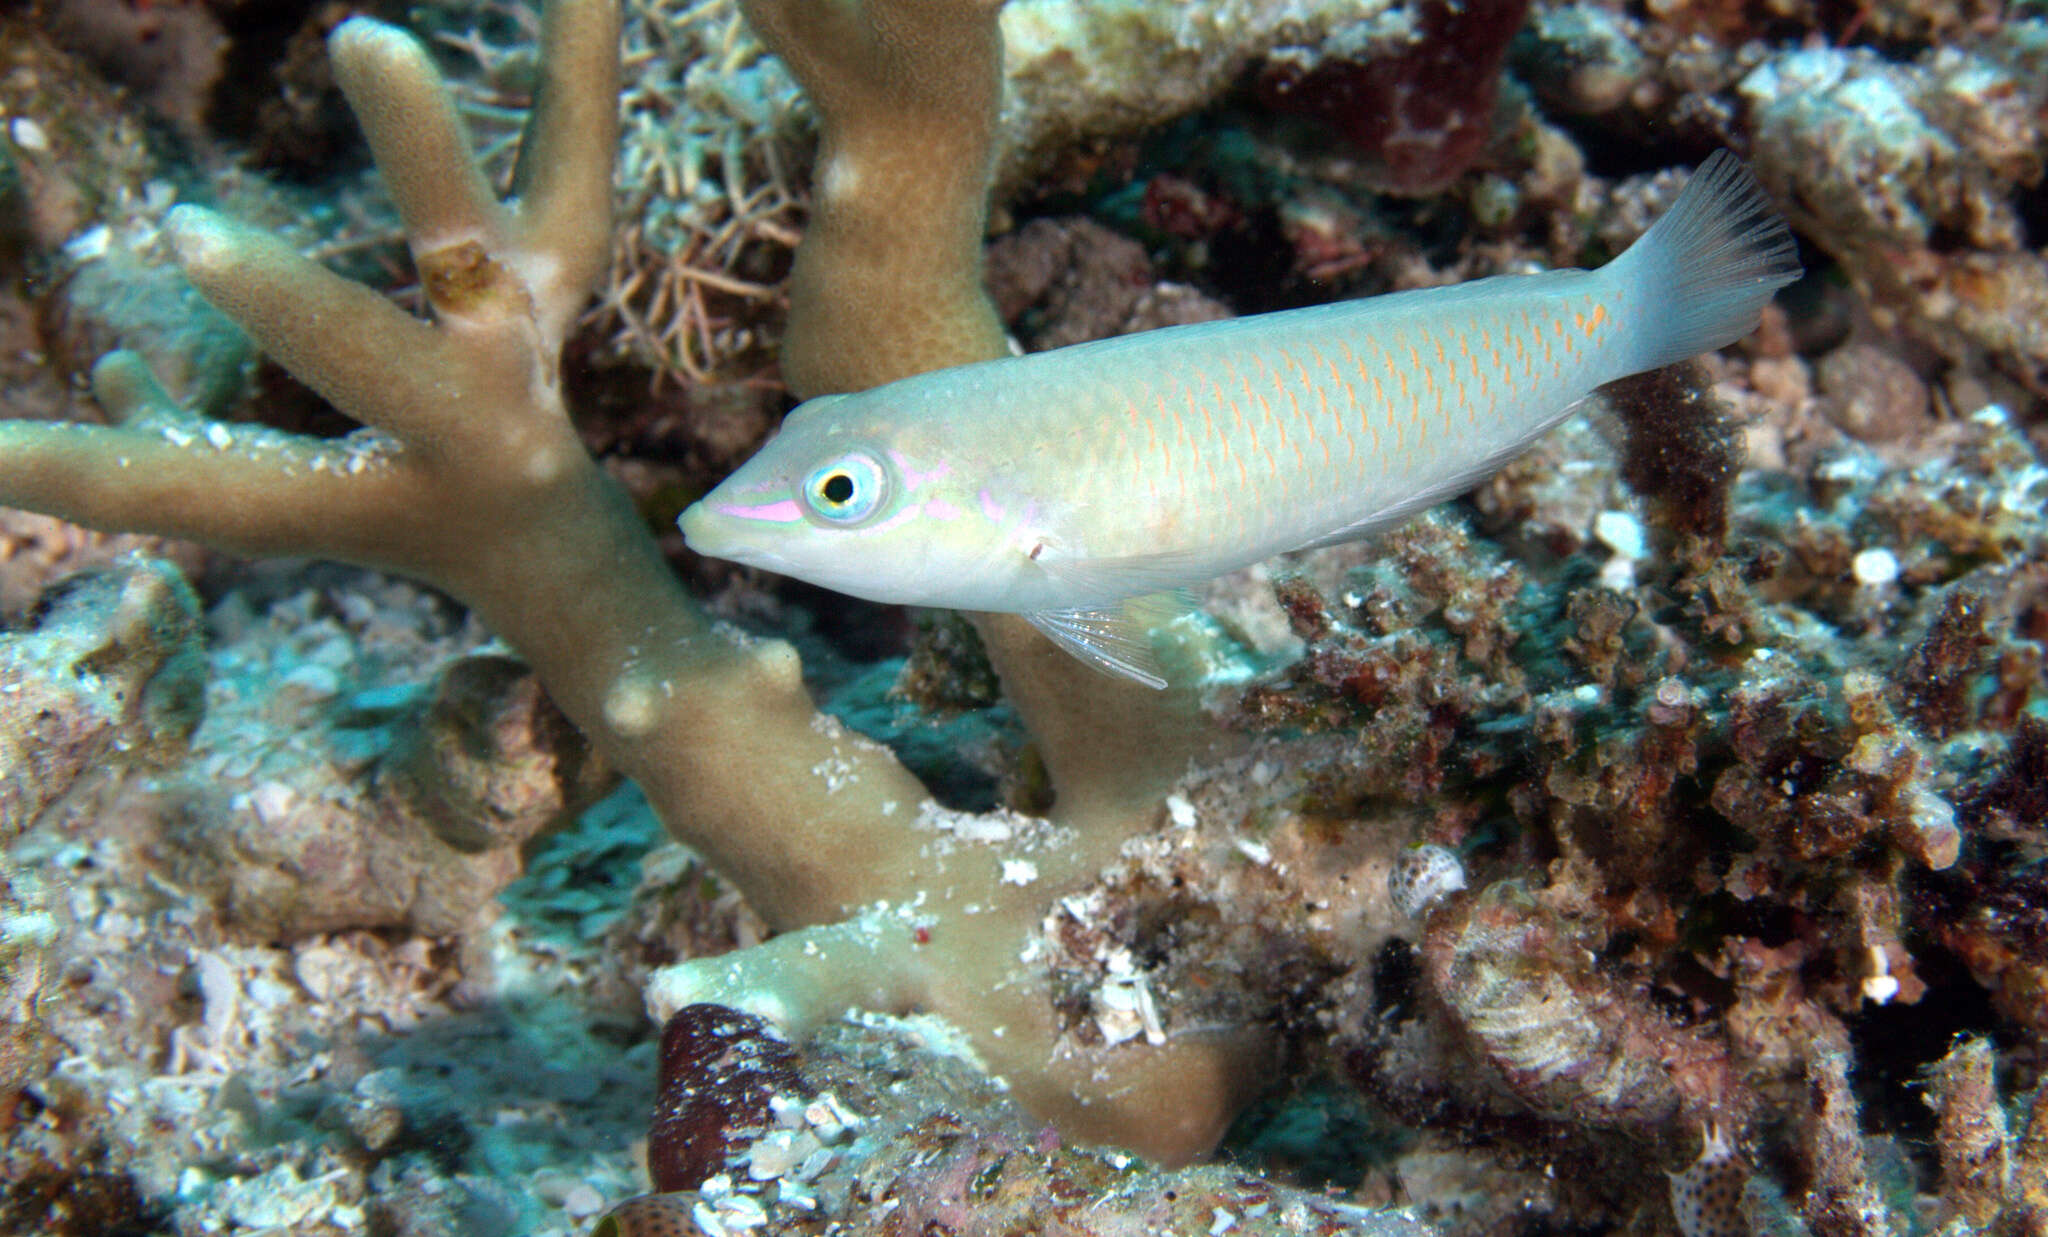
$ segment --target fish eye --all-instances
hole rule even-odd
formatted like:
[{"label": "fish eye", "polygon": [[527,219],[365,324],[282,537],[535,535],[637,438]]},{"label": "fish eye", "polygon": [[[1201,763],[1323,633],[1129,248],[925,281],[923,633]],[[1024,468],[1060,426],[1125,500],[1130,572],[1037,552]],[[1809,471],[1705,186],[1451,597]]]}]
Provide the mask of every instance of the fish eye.
[{"label": "fish eye", "polygon": [[877,460],[865,453],[853,452],[836,458],[813,470],[803,481],[802,494],[807,510],[827,523],[844,526],[857,524],[867,519],[879,509],[886,492],[886,476]]}]

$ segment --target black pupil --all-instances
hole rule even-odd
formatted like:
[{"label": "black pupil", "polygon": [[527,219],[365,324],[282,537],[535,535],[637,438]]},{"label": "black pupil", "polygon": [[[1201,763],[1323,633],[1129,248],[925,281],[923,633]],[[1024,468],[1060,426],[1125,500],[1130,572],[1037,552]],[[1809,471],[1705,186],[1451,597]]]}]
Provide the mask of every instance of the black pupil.
[{"label": "black pupil", "polygon": [[845,504],[854,494],[854,483],[848,475],[842,472],[833,474],[824,481],[821,487],[821,494],[829,502],[835,505]]}]

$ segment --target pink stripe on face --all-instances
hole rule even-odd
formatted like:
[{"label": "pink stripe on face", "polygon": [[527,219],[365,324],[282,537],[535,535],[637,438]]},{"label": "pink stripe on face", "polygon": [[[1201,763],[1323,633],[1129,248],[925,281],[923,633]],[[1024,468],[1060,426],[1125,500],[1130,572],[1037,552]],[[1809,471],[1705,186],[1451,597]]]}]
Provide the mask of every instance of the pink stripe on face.
[{"label": "pink stripe on face", "polygon": [[907,489],[914,490],[933,482],[942,480],[952,473],[952,465],[942,461],[934,465],[930,470],[921,472],[913,468],[908,460],[900,453],[892,450],[887,453],[891,461],[902,475]]},{"label": "pink stripe on face", "polygon": [[801,509],[794,499],[786,499],[779,502],[755,506],[747,506],[731,504],[721,504],[714,509],[720,514],[742,519],[767,522],[790,523],[803,519]]}]

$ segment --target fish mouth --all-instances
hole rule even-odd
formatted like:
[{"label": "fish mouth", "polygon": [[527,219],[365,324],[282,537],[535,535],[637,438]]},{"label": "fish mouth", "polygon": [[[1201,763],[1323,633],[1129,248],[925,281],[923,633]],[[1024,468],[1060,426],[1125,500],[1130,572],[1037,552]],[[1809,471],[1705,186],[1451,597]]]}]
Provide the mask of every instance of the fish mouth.
[{"label": "fish mouth", "polygon": [[720,519],[710,511],[705,502],[699,501],[688,506],[678,519],[678,526],[689,549],[702,556],[716,558],[730,558],[735,545],[731,523]]},{"label": "fish mouth", "polygon": [[730,561],[788,575],[790,566],[784,558],[760,547],[750,522],[713,509],[701,500],[690,505],[678,518],[678,526],[689,549],[700,556]]}]

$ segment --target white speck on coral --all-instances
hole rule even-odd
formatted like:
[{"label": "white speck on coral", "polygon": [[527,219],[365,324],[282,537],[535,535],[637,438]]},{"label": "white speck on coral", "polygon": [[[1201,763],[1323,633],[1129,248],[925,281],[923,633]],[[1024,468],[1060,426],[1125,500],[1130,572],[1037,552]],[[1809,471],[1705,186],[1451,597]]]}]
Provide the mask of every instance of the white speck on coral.
[{"label": "white speck on coral", "polygon": [[1873,945],[1868,950],[1871,972],[1863,981],[1861,987],[1863,997],[1874,1004],[1885,1005],[1898,994],[1900,988],[1899,981],[1890,974],[1888,957],[1883,947]]},{"label": "white speck on coral", "polygon": [[846,1108],[833,1092],[827,1091],[805,1106],[804,1116],[810,1135],[820,1143],[829,1147],[841,1143],[865,1122],[861,1116]]},{"label": "white speck on coral", "polygon": [[1198,819],[1193,804],[1176,792],[1168,796],[1164,802],[1169,818],[1176,827],[1184,829],[1195,827]]},{"label": "white speck on coral", "polygon": [[249,806],[259,820],[267,825],[275,825],[283,821],[297,799],[297,795],[289,786],[274,780],[267,780],[256,787],[249,797]]},{"label": "white speck on coral", "polygon": [[1632,513],[1621,510],[1607,510],[1599,513],[1594,519],[1594,532],[1597,539],[1619,558],[1632,560],[1644,558],[1648,551],[1646,532],[1640,520]]},{"label": "white speck on coral", "polygon": [[77,234],[63,246],[63,253],[66,258],[75,262],[83,262],[103,257],[111,245],[111,230],[104,225],[96,225]]},{"label": "white speck on coral", "polygon": [[1163,1044],[1166,1039],[1162,1022],[1148,985],[1140,975],[1134,981],[1138,998],[1138,1009],[1147,1043],[1156,1046]]},{"label": "white speck on coral", "polygon": [[1868,587],[1877,587],[1893,583],[1899,575],[1899,565],[1896,557],[1889,549],[1875,548],[1859,552],[1852,561],[1852,573],[1859,584]]},{"label": "white speck on coral", "polygon": [[2038,511],[2043,504],[2042,497],[2034,492],[2048,482],[2048,469],[2038,465],[2029,465],[2019,471],[2001,491],[1999,505],[2006,512],[2017,515],[2027,515]]},{"label": "white speck on coral", "polygon": [[1107,958],[1109,975],[1095,991],[1092,1003],[1095,1024],[1107,1044],[1113,1047],[1143,1035],[1147,1042],[1156,1045],[1165,1042],[1164,1030],[1144,975],[1135,968],[1127,950],[1118,947]]},{"label": "white speck on coral", "polygon": [[625,678],[615,684],[605,697],[602,708],[605,720],[611,727],[627,737],[645,734],[653,728],[656,718],[655,701],[646,684],[634,678]]},{"label": "white speck on coral", "polygon": [[13,143],[23,150],[36,153],[48,152],[50,145],[46,131],[33,119],[26,117],[16,117],[11,120],[9,126],[9,136]]},{"label": "white speck on coral", "polygon": [[1016,859],[1003,859],[1001,863],[1001,881],[1005,884],[1020,886],[1026,886],[1036,881],[1040,875],[1036,865],[1028,860]]},{"label": "white speck on coral", "polygon": [[823,169],[824,175],[818,192],[821,197],[841,197],[852,194],[858,188],[861,178],[853,160],[844,157],[829,160]]},{"label": "white speck on coral", "polygon": [[759,1201],[750,1195],[735,1193],[719,1201],[718,1208],[720,1220],[730,1229],[743,1231],[763,1227],[768,1221],[769,1217]]},{"label": "white speck on coral", "polygon": [[692,1208],[692,1220],[706,1237],[730,1237],[730,1232],[720,1221],[716,1211],[711,1203],[700,1199]]},{"label": "white speck on coral", "polygon": [[1632,592],[1636,586],[1636,559],[1616,554],[1601,565],[1598,579],[1602,587],[1615,592]]},{"label": "white speck on coral", "polygon": [[202,1020],[208,1041],[214,1046],[219,1047],[238,1019],[240,987],[231,967],[218,953],[204,953],[196,958],[197,976],[203,1004]]},{"label": "white speck on coral", "polygon": [[587,1183],[577,1183],[563,1197],[561,1203],[563,1210],[573,1219],[581,1221],[595,1214],[605,1207],[605,1197],[595,1188]]},{"label": "white speck on coral", "polygon": [[855,771],[855,765],[836,750],[833,755],[813,766],[810,773],[825,780],[827,794],[834,794],[857,783],[859,779]]}]

